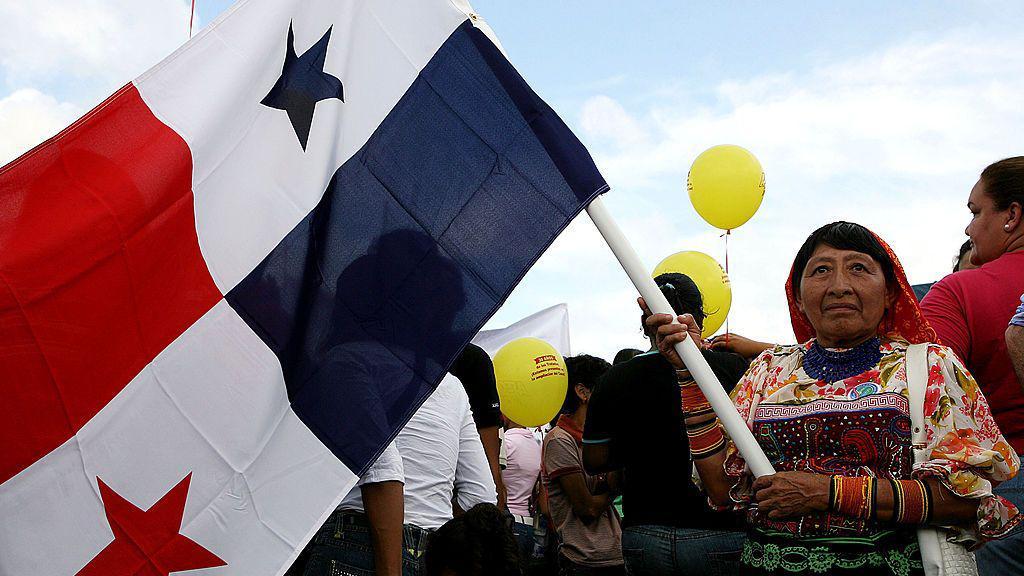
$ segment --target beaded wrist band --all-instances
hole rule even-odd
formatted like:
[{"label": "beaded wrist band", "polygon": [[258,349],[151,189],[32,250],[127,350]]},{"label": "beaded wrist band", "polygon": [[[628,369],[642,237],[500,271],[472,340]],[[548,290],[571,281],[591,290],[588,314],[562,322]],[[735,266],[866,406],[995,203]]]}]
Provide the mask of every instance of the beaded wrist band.
[{"label": "beaded wrist band", "polygon": [[869,477],[856,477],[832,476],[830,482],[830,495],[829,508],[836,513],[868,520],[874,516],[877,498],[876,479]]},{"label": "beaded wrist band", "polygon": [[715,454],[724,448],[726,444],[725,438],[719,421],[716,417],[709,421],[698,424],[688,425],[686,429],[692,459],[697,460],[709,457]]},{"label": "beaded wrist band", "polygon": [[889,480],[893,493],[893,512],[892,521],[896,523],[920,525],[930,521],[932,513],[932,499],[930,489],[922,480]]}]

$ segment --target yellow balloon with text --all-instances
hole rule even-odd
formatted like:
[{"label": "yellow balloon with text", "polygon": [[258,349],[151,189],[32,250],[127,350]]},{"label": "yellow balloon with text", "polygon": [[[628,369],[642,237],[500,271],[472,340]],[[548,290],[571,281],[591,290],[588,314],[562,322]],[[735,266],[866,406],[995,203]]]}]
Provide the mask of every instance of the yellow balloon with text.
[{"label": "yellow balloon with text", "polygon": [[687,178],[687,187],[691,203],[700,216],[713,226],[720,229],[729,230],[737,228],[746,222],[755,214],[762,202],[765,191],[765,174],[759,161],[751,152],[739,146],[731,145],[717,145],[701,153],[693,163]]},{"label": "yellow balloon with text", "polygon": [[668,256],[657,265],[653,273],[654,277],[667,273],[681,273],[691,278],[697,286],[702,296],[704,310],[706,314],[701,335],[705,338],[713,334],[723,325],[731,307],[732,298],[730,281],[727,274],[718,262],[709,255],[696,251],[683,251]]},{"label": "yellow balloon with text", "polygon": [[538,426],[550,422],[559,411],[565,399],[568,386],[568,380],[566,366],[563,358],[553,346],[538,338],[526,337],[514,340],[502,346],[493,359],[497,388],[502,413],[514,422],[527,427]]}]

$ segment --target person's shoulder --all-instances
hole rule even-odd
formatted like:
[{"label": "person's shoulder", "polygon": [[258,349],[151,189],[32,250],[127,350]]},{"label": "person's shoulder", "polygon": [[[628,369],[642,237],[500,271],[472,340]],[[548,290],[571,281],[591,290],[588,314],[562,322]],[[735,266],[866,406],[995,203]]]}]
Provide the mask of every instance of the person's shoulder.
[{"label": "person's shoulder", "polygon": [[613,366],[605,375],[614,373],[618,375],[629,374],[640,372],[663,371],[668,371],[672,370],[672,364],[657,351],[650,351],[638,355],[627,361]]},{"label": "person's shoulder", "polygon": [[927,357],[931,365],[944,364],[950,364],[959,369],[966,369],[961,361],[953,349],[942,344],[929,342],[927,345]]},{"label": "person's shoulder", "polygon": [[753,365],[762,363],[767,364],[774,364],[788,359],[802,356],[810,346],[813,340],[800,344],[777,344],[762,351],[751,363]]},{"label": "person's shoulder", "polygon": [[635,386],[638,380],[649,379],[651,375],[662,373],[667,374],[672,374],[672,366],[657,350],[638,355],[627,361],[612,366],[599,380],[594,392],[596,394],[616,394]]},{"label": "person's shoulder", "polygon": [[512,428],[504,432],[504,438],[511,443],[519,443],[526,442],[535,443],[532,430],[524,428]]},{"label": "person's shoulder", "polygon": [[448,371],[462,380],[477,377],[489,370],[492,363],[490,357],[487,352],[477,345],[472,343],[468,343],[452,363]]},{"label": "person's shoulder", "polygon": [[459,379],[450,373],[446,373],[433,392],[431,392],[424,402],[423,406],[430,406],[441,411],[453,413],[464,411],[469,411],[469,401],[467,393]]},{"label": "person's shoulder", "polygon": [[991,276],[991,271],[987,271],[982,267],[950,273],[934,283],[922,300],[922,304],[926,306],[937,299],[959,298],[971,291],[971,287],[981,284],[985,284]]},{"label": "person's shoulder", "polygon": [[[930,365],[935,365],[950,362],[960,365],[960,361],[953,349],[945,345],[935,342],[925,342],[926,355]],[[883,353],[883,364],[886,358],[893,358],[897,359],[906,356],[910,348],[911,344],[901,338],[887,338],[883,340],[881,350]]]},{"label": "person's shoulder", "polygon": [[546,452],[547,451],[555,447],[571,447],[575,448],[576,441],[568,432],[557,426],[551,429],[544,437],[543,444]]}]

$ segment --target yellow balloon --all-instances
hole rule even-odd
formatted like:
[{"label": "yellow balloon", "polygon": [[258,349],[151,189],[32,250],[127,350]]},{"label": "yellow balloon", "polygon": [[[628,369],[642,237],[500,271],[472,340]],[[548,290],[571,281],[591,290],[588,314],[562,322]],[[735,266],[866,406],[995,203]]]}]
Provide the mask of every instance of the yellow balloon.
[{"label": "yellow balloon", "polygon": [[538,426],[549,422],[557,414],[565,399],[568,386],[568,380],[566,366],[563,358],[550,344],[538,338],[526,337],[514,340],[504,345],[495,355],[493,362],[501,410],[509,419],[523,426]]},{"label": "yellow balloon", "polygon": [[728,276],[716,260],[704,253],[695,251],[683,251],[668,256],[657,265],[653,273],[654,277],[667,273],[681,273],[691,278],[700,290],[703,300],[704,309],[707,315],[704,321],[702,334],[705,338],[713,334],[723,325],[731,307],[731,286]]},{"label": "yellow balloon", "polygon": [[719,145],[708,149],[698,156],[691,166],[687,181],[690,200],[699,215],[714,227],[725,230],[735,229],[749,220],[759,208],[765,192],[765,175],[760,163],[752,153],[741,147],[733,145]]}]

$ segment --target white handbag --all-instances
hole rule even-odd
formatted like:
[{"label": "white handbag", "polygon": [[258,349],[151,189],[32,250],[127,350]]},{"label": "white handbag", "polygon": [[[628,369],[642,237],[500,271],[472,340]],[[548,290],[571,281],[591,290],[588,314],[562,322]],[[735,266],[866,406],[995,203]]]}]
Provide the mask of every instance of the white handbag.
[{"label": "white handbag", "polygon": [[[979,576],[974,554],[961,545],[948,541],[942,532],[933,528],[922,527],[917,530],[921,555],[926,576]],[[910,413],[912,428],[912,444],[915,464],[927,461],[929,457],[925,424],[924,403],[926,393],[928,369],[927,358],[927,344],[915,344],[909,346],[906,357],[906,368]]]}]

